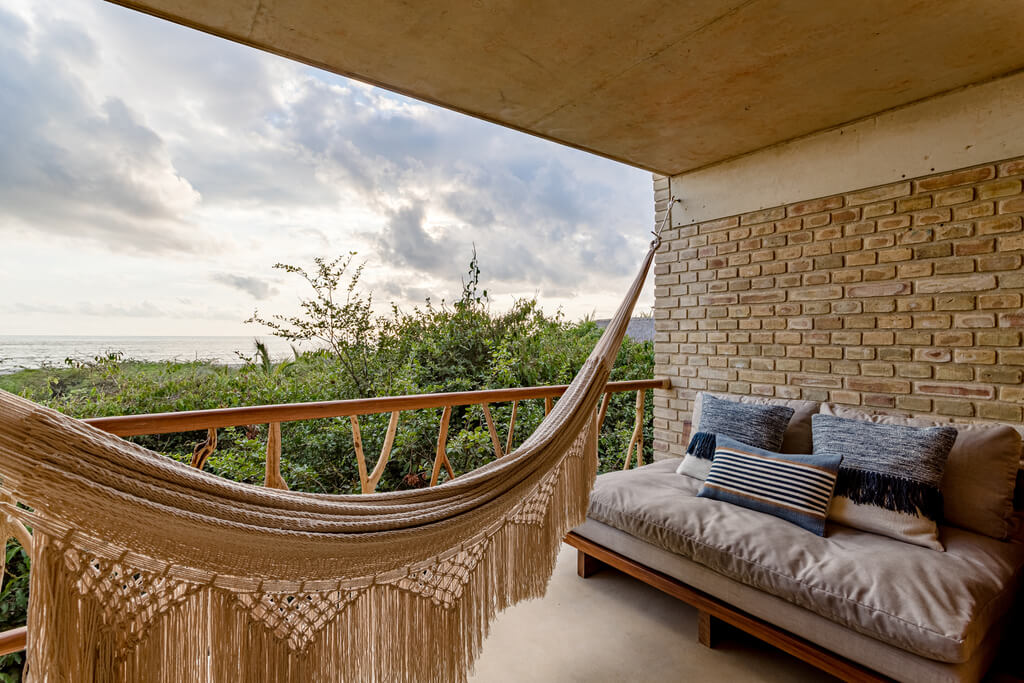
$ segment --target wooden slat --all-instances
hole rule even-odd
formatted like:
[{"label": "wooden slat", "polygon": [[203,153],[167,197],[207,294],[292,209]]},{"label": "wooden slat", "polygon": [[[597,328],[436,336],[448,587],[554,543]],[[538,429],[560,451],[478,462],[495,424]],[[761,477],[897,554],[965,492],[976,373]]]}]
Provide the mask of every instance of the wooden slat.
[{"label": "wooden slat", "polygon": [[514,440],[514,431],[516,422],[518,401],[513,401],[506,442],[505,453],[511,453],[512,451]]},{"label": "wooden slat", "polygon": [[454,473],[446,454],[446,444],[450,419],[451,419],[452,410],[452,406],[445,406],[442,415],[439,433],[437,449],[431,476],[430,486],[435,486],[438,482],[441,466],[444,465],[450,479],[454,479]]},{"label": "wooden slat", "polygon": [[356,455],[358,471],[362,492],[367,493],[368,480],[367,467],[364,454],[359,424],[357,416],[353,415],[350,418],[353,437],[354,450]]},{"label": "wooden slat", "polygon": [[[233,426],[374,414],[386,412],[525,400],[561,396],[569,385],[541,386],[477,391],[442,393],[305,403],[255,406],[141,415],[95,418],[85,420],[88,424],[113,434],[125,436],[172,433]],[[633,391],[640,389],[667,388],[671,387],[669,379],[654,379],[607,383],[606,390],[614,392]]]},{"label": "wooden slat", "polygon": [[374,492],[384,471],[392,450],[399,419],[399,412],[394,410],[391,414],[384,443],[378,460],[373,471],[369,476],[369,480],[363,488],[364,493]]},{"label": "wooden slat", "polygon": [[550,413],[553,408],[553,399],[550,397],[545,397],[544,402],[545,400],[545,404],[544,411],[546,416]]},{"label": "wooden slat", "polygon": [[629,470],[634,446],[636,446],[637,462],[638,468],[644,464],[643,457],[643,431],[644,403],[644,390],[638,390],[635,408],[636,412],[635,415],[634,428],[625,456],[623,470]]},{"label": "wooden slat", "polygon": [[494,449],[496,458],[501,458],[503,454],[498,436],[497,434],[489,407],[490,406],[486,403],[481,404],[490,436]]},{"label": "wooden slat", "polygon": [[891,680],[871,670],[742,611],[714,597],[693,588],[671,577],[649,568],[629,558],[570,531],[564,540],[567,544],[588,555],[698,609],[802,660],[826,672],[852,683],[883,683]]},{"label": "wooden slat", "polygon": [[281,427],[279,423],[269,423],[268,428],[268,435],[265,470],[265,479],[264,486],[288,491],[289,488],[281,473]]},{"label": "wooden slat", "polygon": [[0,632],[0,656],[16,653],[26,649],[27,641],[27,626],[20,627]]},{"label": "wooden slat", "polygon": [[602,401],[598,418],[598,430],[602,429],[606,415],[608,411],[612,392],[610,390],[604,394]]}]

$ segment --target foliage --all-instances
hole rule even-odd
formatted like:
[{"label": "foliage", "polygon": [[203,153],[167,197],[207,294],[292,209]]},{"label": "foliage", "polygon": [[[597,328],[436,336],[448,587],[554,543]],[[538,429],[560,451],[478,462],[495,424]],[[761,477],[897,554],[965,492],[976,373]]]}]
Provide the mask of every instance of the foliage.
[{"label": "foliage", "polygon": [[[264,317],[254,311],[251,321],[290,341],[319,343],[320,349],[296,353],[288,362],[273,363],[262,343],[236,368],[201,362],[143,363],[112,354],[87,361],[68,361],[68,367],[25,371],[0,378],[0,387],[53,407],[76,418],[166,412],[248,405],[300,402],[567,383],[574,376],[602,333],[593,321],[567,322],[561,314],[547,315],[533,299],[518,300],[505,312],[492,311],[486,290],[479,289],[480,272],[475,252],[460,297],[451,304],[427,302],[407,312],[392,306],[387,315],[375,315],[371,297],[358,288],[363,266],[351,268],[355,254],[329,261],[317,258],[311,270],[283,264],[274,267],[305,279],[313,296],[303,301],[301,315]],[[282,425],[282,474],[293,490],[330,493],[357,493],[359,482],[349,418],[286,423]],[[391,458],[377,490],[388,491],[419,484],[433,462],[441,409],[402,412]],[[249,483],[262,484],[267,425],[251,425],[220,430],[217,449],[206,466],[214,474]],[[493,448],[480,406],[455,407],[449,431],[448,455],[458,475],[494,459]],[[601,471],[620,468],[633,429],[635,393],[614,394],[600,438]],[[27,579],[27,559],[16,545],[0,605],[0,629],[23,621]],[[612,373],[612,380],[651,378],[653,370],[653,344],[625,339]],[[205,438],[204,431],[178,434],[133,437],[133,441],[187,463],[194,445]],[[361,435],[371,466],[383,443],[389,414],[360,417]],[[543,419],[543,399],[519,403],[514,442],[520,444]],[[503,446],[512,404],[490,406]],[[651,462],[652,401],[647,400],[644,423],[645,461]]]}]

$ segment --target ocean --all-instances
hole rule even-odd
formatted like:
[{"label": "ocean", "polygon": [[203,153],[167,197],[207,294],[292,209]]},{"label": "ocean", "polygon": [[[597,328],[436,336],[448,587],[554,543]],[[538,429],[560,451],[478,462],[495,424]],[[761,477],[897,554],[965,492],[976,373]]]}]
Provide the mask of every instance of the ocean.
[{"label": "ocean", "polygon": [[[92,361],[95,357],[120,352],[125,359],[148,361],[177,361],[207,360],[222,364],[236,365],[241,363],[237,353],[253,356],[254,352],[254,336],[41,336],[0,336],[0,374],[8,374],[23,369],[52,366],[66,367],[65,360]],[[268,336],[257,337],[266,344],[273,359],[278,360],[292,358],[292,349],[287,341]]]}]

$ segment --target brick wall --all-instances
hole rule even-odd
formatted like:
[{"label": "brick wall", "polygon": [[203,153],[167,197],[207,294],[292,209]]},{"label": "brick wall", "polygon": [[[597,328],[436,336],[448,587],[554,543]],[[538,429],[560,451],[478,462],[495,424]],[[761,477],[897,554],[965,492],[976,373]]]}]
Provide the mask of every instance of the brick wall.
[{"label": "brick wall", "polygon": [[[689,420],[692,398],[699,390],[834,402],[876,410],[964,419],[1021,422],[1024,403],[1022,333],[1024,329],[1024,234],[1022,230],[1024,157],[665,230],[655,269],[655,375],[672,378],[673,389],[655,394],[655,452],[660,457],[682,455],[683,420]],[[668,178],[655,177],[656,220],[660,221],[668,204]]]}]

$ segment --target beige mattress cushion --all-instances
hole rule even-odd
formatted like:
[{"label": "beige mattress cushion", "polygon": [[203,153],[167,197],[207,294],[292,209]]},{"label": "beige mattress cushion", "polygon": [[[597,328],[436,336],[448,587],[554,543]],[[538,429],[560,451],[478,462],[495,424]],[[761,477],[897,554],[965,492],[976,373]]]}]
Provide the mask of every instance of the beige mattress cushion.
[{"label": "beige mattress cushion", "polygon": [[1006,538],[1011,531],[1014,511],[1013,500],[1021,454],[1021,434],[1012,426],[996,424],[966,424],[920,418],[874,414],[834,404],[821,404],[821,414],[886,424],[904,425],[920,427],[941,426],[952,426],[958,429],[957,439],[947,459],[941,487],[944,499],[944,516],[948,523],[1000,539]]},{"label": "beige mattress cushion", "polygon": [[823,539],[781,519],[722,502],[695,496],[702,481],[674,474],[679,459],[669,459],[639,469],[600,475],[593,491],[588,517],[708,567],[728,577],[791,602],[856,631],[918,655],[945,662],[968,661],[989,629],[1011,606],[1024,562],[1024,545],[1004,542],[952,527],[941,528],[941,538],[947,550],[943,553],[837,525],[830,525]]},{"label": "beige mattress cushion", "polygon": [[[813,415],[818,413],[821,405],[817,402],[793,399],[778,399],[744,395],[738,395],[711,393],[714,397],[726,399],[746,404],[769,405],[780,405],[793,408],[794,412],[787,427],[780,452],[788,454],[812,454],[812,430],[811,419]],[[691,420],[692,427],[691,431],[695,431],[699,427],[702,404],[702,398],[705,392],[699,392],[695,398]]]}]

